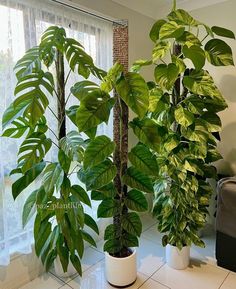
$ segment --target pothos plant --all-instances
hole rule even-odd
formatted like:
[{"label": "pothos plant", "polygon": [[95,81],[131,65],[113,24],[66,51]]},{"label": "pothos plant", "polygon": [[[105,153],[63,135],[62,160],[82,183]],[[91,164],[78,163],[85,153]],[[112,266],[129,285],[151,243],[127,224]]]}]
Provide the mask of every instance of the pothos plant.
[{"label": "pothos plant", "polygon": [[[65,273],[70,260],[80,276],[82,273],[80,261],[83,255],[85,240],[95,247],[95,242],[91,235],[86,231],[86,226],[98,233],[97,223],[89,215],[84,212],[83,204],[91,206],[90,198],[84,189],[79,185],[79,181],[72,184],[70,180],[72,175],[82,164],[84,151],[87,144],[78,131],[78,123],[86,125],[88,119],[95,121],[107,120],[107,115],[111,108],[111,99],[108,94],[100,95],[100,99],[84,89],[83,94],[87,101],[85,106],[78,111],[78,106],[67,107],[69,98],[74,97],[73,103],[79,103],[79,98],[75,92],[79,87],[83,87],[87,82],[82,80],[75,84],[70,93],[66,96],[66,87],[71,71],[78,75],[82,79],[87,79],[91,74],[101,80],[106,73],[94,65],[93,60],[84,50],[83,46],[75,40],[67,37],[64,28],[53,26],[47,29],[43,34],[39,45],[28,50],[24,56],[18,61],[15,67],[17,82],[15,89],[15,99],[5,112],[2,121],[4,137],[23,138],[23,141],[19,148],[18,155],[18,163],[16,168],[12,170],[11,175],[16,174],[17,179],[12,186],[12,194],[15,199],[35,181],[38,188],[31,193],[24,206],[22,222],[24,227],[36,210],[34,226],[35,250],[48,270],[58,255]],[[53,130],[54,125],[47,123],[47,113],[52,115],[56,130]],[[67,121],[72,121],[75,125],[75,130],[67,131]],[[89,135],[95,135],[95,130],[87,126],[83,131]],[[54,146],[55,147],[53,160],[47,156]],[[97,116],[95,112],[100,109],[104,113]],[[65,70],[65,61],[69,67],[68,74]],[[57,103],[57,107],[52,107],[52,99]],[[51,130],[51,139],[48,135]]]},{"label": "pothos plant", "polygon": [[154,44],[151,61],[141,60],[134,63],[133,70],[137,72],[142,66],[154,64],[155,68],[154,73],[155,82],[148,82],[150,92],[149,117],[147,123],[139,122],[140,126],[153,131],[153,138],[143,138],[143,143],[152,147],[152,152],[154,152],[160,169],[158,178],[154,181],[154,198],[153,213],[158,221],[158,230],[164,234],[162,241],[164,246],[168,244],[176,246],[180,249],[184,246],[193,244],[204,247],[204,243],[198,236],[197,231],[204,226],[208,212],[207,208],[212,194],[212,189],[206,178],[216,178],[216,169],[211,163],[223,158],[217,150],[217,144],[221,127],[221,121],[217,113],[227,108],[226,102],[210,74],[204,67],[207,62],[214,66],[223,66],[234,65],[231,48],[221,37],[236,39],[234,33],[227,29],[216,26],[210,27],[196,20],[184,10],[177,9],[174,0],[174,8],[165,19],[158,20],[153,26],[150,32],[150,37]]}]

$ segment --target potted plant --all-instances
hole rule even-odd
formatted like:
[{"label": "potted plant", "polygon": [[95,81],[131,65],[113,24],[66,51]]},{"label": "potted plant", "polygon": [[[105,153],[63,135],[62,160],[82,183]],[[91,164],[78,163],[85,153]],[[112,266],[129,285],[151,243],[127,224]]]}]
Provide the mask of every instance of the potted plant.
[{"label": "potted plant", "polygon": [[[153,215],[158,219],[158,230],[164,234],[162,240],[163,245],[167,246],[166,251],[167,264],[176,269],[185,269],[189,263],[189,247],[193,244],[203,247],[205,243],[198,237],[198,230],[205,225],[212,190],[206,178],[216,178],[216,168],[210,164],[222,158],[217,149],[217,144],[221,127],[221,121],[217,113],[223,111],[227,106],[226,102],[210,74],[204,67],[206,62],[216,66],[234,65],[231,47],[223,40],[217,36],[235,39],[233,32],[227,29],[216,26],[210,27],[196,20],[184,10],[177,8],[174,0],[174,7],[165,19],[158,20],[153,26],[150,32],[150,37],[154,44],[151,61],[139,60],[133,65],[133,70],[137,71],[144,65],[155,64],[154,76],[155,82],[149,82],[150,96],[149,117],[158,127],[157,133],[158,143],[153,147],[160,170],[154,185],[154,194]],[[151,143],[144,138],[144,144],[151,145]],[[134,134],[139,135],[138,131],[134,129]],[[143,122],[139,121],[141,127]]]},{"label": "potted plant", "polygon": [[[84,212],[83,204],[91,206],[90,200],[85,190],[80,186],[79,181],[71,182],[71,177],[78,167],[82,166],[83,154],[87,143],[80,135],[74,115],[76,106],[67,109],[69,97],[74,97],[75,103],[80,101],[70,93],[66,96],[66,87],[71,71],[86,80],[91,73],[100,80],[106,74],[94,65],[92,58],[85,52],[83,46],[75,40],[67,37],[64,29],[53,25],[45,31],[38,46],[29,49],[23,57],[17,62],[15,69],[17,80],[15,91],[16,98],[3,115],[2,124],[4,130],[3,137],[23,138],[18,154],[18,165],[10,174],[16,174],[18,178],[12,185],[12,193],[15,200],[27,187],[37,180],[38,188],[31,193],[24,206],[22,222],[24,227],[32,215],[36,212],[34,227],[35,251],[45,265],[47,271],[56,259],[56,268],[60,275],[69,270],[68,275],[77,272],[81,275],[81,259],[83,255],[85,241],[96,247],[94,239],[86,230],[86,225],[98,234],[98,228],[96,223],[89,215]],[[66,129],[68,120],[75,124],[75,129],[70,131]],[[79,81],[75,86],[83,86],[86,81]],[[53,117],[53,123],[47,123],[48,116]],[[53,148],[53,160],[47,156]],[[65,71],[65,61],[67,61],[70,71]],[[93,134],[93,131],[86,131],[87,134]],[[54,100],[57,107],[52,107]],[[76,271],[71,270],[72,264]]]},{"label": "potted plant", "polygon": [[[90,140],[84,154],[83,168],[79,172],[80,179],[86,184],[86,188],[91,191],[91,198],[101,202],[98,208],[97,214],[99,218],[113,218],[113,222],[106,227],[104,236],[105,242],[104,246],[105,256],[106,277],[108,282],[115,286],[128,286],[135,282],[137,274],[136,261],[136,250],[131,248],[138,246],[138,238],[142,231],[142,224],[139,215],[135,212],[142,212],[148,210],[148,204],[144,193],[153,193],[153,184],[150,176],[156,176],[158,173],[158,166],[153,154],[148,147],[140,143],[133,147],[128,154],[128,109],[130,108],[137,116],[133,123],[141,121],[149,126],[149,119],[145,117],[149,104],[149,93],[147,84],[141,76],[135,72],[131,72],[125,73],[122,65],[116,63],[108,73],[100,87],[90,84],[91,95],[98,93],[109,99],[107,95],[114,89],[115,91],[112,100],[114,119],[114,135],[112,140],[105,136],[98,136]],[[84,110],[89,108],[90,103],[89,99],[80,97],[81,102],[77,120],[78,126],[81,131],[94,128],[99,122],[84,117]],[[153,138],[152,132],[148,128],[141,131],[137,125],[136,129],[140,142],[145,138]],[[104,121],[109,119],[109,110],[103,108],[96,113],[103,116]],[[80,87],[78,91],[73,92],[78,96],[83,96],[83,88]],[[130,166],[126,165],[129,158]],[[155,124],[152,125],[154,131]],[[95,112],[92,113],[94,118]]]}]

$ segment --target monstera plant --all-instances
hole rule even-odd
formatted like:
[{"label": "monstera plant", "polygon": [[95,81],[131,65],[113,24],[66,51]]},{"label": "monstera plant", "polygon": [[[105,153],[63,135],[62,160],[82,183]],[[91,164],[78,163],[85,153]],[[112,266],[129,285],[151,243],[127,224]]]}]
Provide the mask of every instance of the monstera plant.
[{"label": "monstera plant", "polygon": [[[12,186],[12,194],[15,199],[34,182],[38,185],[26,201],[23,212],[23,225],[25,225],[36,210],[36,216],[34,226],[35,250],[48,270],[58,255],[64,272],[67,270],[70,261],[81,276],[81,260],[84,250],[84,240],[95,246],[95,241],[86,230],[86,226],[98,233],[97,223],[83,210],[83,204],[91,206],[89,194],[93,200],[101,200],[98,210],[98,218],[114,217],[114,222],[106,228],[104,250],[115,258],[126,258],[133,254],[131,247],[138,246],[138,238],[142,230],[141,220],[136,212],[145,211],[148,206],[144,193],[153,193],[152,182],[148,175],[157,175],[157,163],[152,153],[146,145],[138,144],[128,153],[128,108],[132,109],[137,116],[132,125],[140,133],[140,139],[151,136],[152,132],[139,127],[138,119],[149,122],[145,117],[149,104],[149,89],[143,78],[136,72],[125,73],[122,65],[116,63],[107,74],[95,66],[92,59],[84,50],[81,44],[75,40],[67,37],[64,29],[54,26],[45,31],[38,46],[31,49],[18,61],[15,67],[16,76],[18,81],[15,90],[15,99],[3,115],[3,137],[24,138],[18,153],[18,166],[10,173],[19,176]],[[108,121],[114,106],[114,141],[104,135],[97,135],[97,126]],[[66,95],[68,81],[71,71],[79,76],[80,81],[74,84]],[[133,282],[136,278],[136,268],[135,263],[131,265],[133,271],[129,278]],[[87,79],[91,74],[100,80],[100,85]],[[120,281],[130,282],[120,278],[118,272],[127,274],[127,270],[118,270],[115,275]],[[74,131],[68,131],[68,121],[74,125]],[[49,113],[54,119],[52,123],[47,123]],[[73,96],[73,106],[67,108],[69,101]],[[127,169],[128,155],[132,165]],[[76,181],[72,181],[71,175],[76,175]],[[86,185],[87,193],[83,187],[81,181]],[[57,107],[51,107],[56,101]],[[108,278],[111,283],[117,283]],[[66,73],[67,65],[70,69]],[[52,151],[53,157],[48,154]]]},{"label": "monstera plant", "polygon": [[[12,193],[15,200],[34,181],[38,188],[32,192],[26,201],[23,212],[23,225],[25,226],[32,215],[36,212],[34,227],[35,250],[48,270],[58,255],[65,273],[70,259],[74,267],[81,276],[82,272],[80,260],[83,256],[85,240],[94,246],[95,242],[91,235],[86,231],[86,226],[98,233],[98,228],[96,223],[89,215],[84,212],[83,204],[92,206],[87,192],[77,182],[71,183],[71,176],[82,164],[84,151],[87,144],[78,131],[78,121],[81,129],[80,115],[83,119],[85,125],[88,119],[97,123],[102,117],[102,121],[106,120],[110,110],[112,101],[108,94],[101,94],[99,98],[85,90],[83,91],[89,107],[85,106],[78,111],[77,106],[67,107],[69,98],[74,98],[74,102],[79,104],[79,100],[75,92],[79,87],[83,87],[89,81],[80,81],[73,86],[70,93],[66,96],[66,85],[72,71],[82,79],[87,79],[91,74],[100,79],[106,74],[94,65],[92,58],[85,52],[83,46],[74,39],[68,38],[63,28],[52,26],[45,31],[41,39],[39,46],[29,49],[26,53],[17,63],[15,67],[17,82],[15,89],[15,100],[4,113],[2,121],[4,137],[19,138],[23,139],[18,152],[18,163],[16,168],[12,170],[11,175],[16,174],[17,179],[12,186]],[[75,123],[75,130],[67,131],[67,121]],[[95,131],[89,129],[84,131],[89,135],[94,135]],[[47,124],[47,118],[54,118],[52,123]],[[69,70],[65,71],[65,62],[68,62]],[[101,109],[101,113],[97,116],[94,111]],[[54,157],[48,156],[51,150]],[[53,108],[53,103],[58,104]]]},{"label": "monstera plant", "polygon": [[133,70],[137,72],[144,65],[154,65],[154,82],[149,82],[150,100],[147,124],[142,120],[138,122],[140,129],[133,132],[139,136],[141,127],[154,131],[151,140],[142,135],[144,144],[152,147],[152,152],[154,152],[160,169],[154,185],[155,195],[154,199],[153,214],[158,218],[158,229],[164,235],[162,240],[164,247],[168,244],[182,250],[184,246],[189,246],[193,243],[199,246],[204,246],[204,242],[198,237],[198,230],[205,225],[212,190],[206,178],[216,178],[216,170],[212,163],[222,158],[217,149],[217,144],[221,127],[221,121],[217,113],[227,108],[226,102],[209,72],[204,67],[208,63],[214,66],[223,66],[234,65],[231,48],[221,37],[235,39],[234,33],[227,29],[216,26],[210,27],[195,19],[185,11],[181,9],[177,9],[174,0],[174,8],[165,19],[158,20],[153,26],[150,32],[150,37],[154,44],[152,55],[152,60],[139,60],[134,63]]}]

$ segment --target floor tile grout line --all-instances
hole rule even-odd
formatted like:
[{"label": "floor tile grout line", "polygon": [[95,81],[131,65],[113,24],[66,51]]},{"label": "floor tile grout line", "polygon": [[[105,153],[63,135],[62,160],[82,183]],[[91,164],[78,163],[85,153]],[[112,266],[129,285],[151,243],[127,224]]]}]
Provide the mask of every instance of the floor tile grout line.
[{"label": "floor tile grout line", "polygon": [[[148,279],[143,282],[137,289],[141,288],[147,281],[151,279],[152,280],[158,282],[156,280],[152,279],[152,276],[162,268],[166,263],[163,264],[154,272],[150,275]],[[167,285],[161,284],[159,281],[158,283],[164,286],[169,289],[170,289],[172,288],[165,286]],[[144,274],[144,275],[148,276],[145,274]]]},{"label": "floor tile grout line", "polygon": [[[55,274],[53,272],[49,271],[48,274],[54,275],[52,276],[55,277],[60,281],[64,283],[62,286],[63,286],[67,283],[65,281]],[[44,271],[44,273],[45,273],[45,272]],[[46,273],[47,273],[47,272],[46,271]],[[60,287],[59,286],[59,288],[60,288]]]},{"label": "floor tile grout line", "polygon": [[224,279],[219,288],[217,289],[220,289],[230,274],[231,272],[230,270],[227,275]]},{"label": "floor tile grout line", "polygon": [[[103,258],[92,265],[86,269],[82,272],[82,277],[84,273],[91,269],[99,263],[103,261],[104,261],[104,256]],[[67,282],[65,284],[67,285],[73,280],[78,277],[80,277],[79,273],[77,276],[71,279]]]},{"label": "floor tile grout line", "polygon": [[63,289],[64,286],[67,286],[71,288],[71,289],[75,289],[74,288],[67,284],[65,284],[58,288],[59,289]]}]

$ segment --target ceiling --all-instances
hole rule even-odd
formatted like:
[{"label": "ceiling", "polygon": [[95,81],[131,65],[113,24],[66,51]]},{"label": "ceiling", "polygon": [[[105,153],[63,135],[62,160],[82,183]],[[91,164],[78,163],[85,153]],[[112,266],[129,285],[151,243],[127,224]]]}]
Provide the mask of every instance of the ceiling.
[{"label": "ceiling", "polygon": [[[156,18],[166,14],[172,7],[172,0],[112,0],[110,1],[116,2],[140,13],[153,18],[156,19]],[[177,7],[185,9],[189,11],[200,8],[227,1],[228,0],[177,0]]]}]

